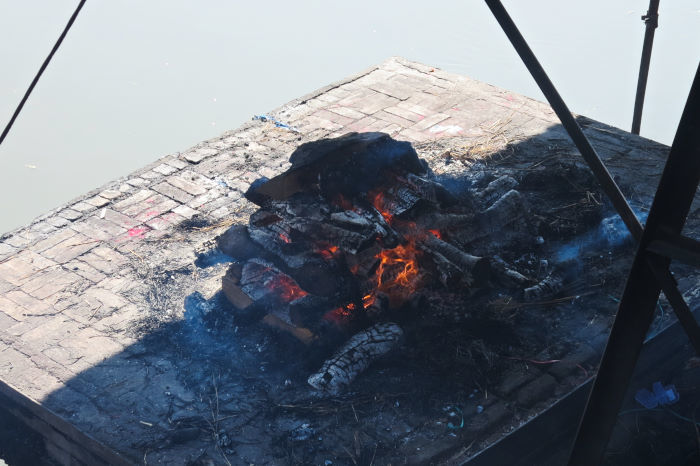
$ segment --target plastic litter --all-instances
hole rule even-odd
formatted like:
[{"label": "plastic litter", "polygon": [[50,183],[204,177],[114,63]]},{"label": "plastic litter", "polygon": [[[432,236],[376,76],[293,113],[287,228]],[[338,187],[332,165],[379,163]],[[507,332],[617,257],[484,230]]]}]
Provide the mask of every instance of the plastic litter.
[{"label": "plastic litter", "polygon": [[672,384],[664,387],[661,382],[654,382],[651,391],[645,388],[638,390],[635,395],[635,400],[647,409],[652,409],[660,406],[664,406],[676,403],[679,399],[679,395],[676,387]]},{"label": "plastic litter", "polygon": [[259,120],[263,122],[268,122],[273,123],[276,127],[286,129],[296,133],[300,132],[298,129],[280,121],[274,117],[266,114],[260,115],[254,115],[252,120]]}]

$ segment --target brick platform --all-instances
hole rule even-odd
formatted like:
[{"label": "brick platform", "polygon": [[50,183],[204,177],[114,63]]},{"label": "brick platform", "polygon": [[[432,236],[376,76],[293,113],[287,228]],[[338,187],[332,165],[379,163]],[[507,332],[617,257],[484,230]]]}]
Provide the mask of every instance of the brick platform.
[{"label": "brick platform", "polygon": [[[183,305],[154,293],[153,280],[163,283],[195,260],[195,251],[234,220],[244,222],[255,208],[241,196],[254,179],[276,175],[288,167],[287,156],[301,143],[354,131],[382,131],[417,144],[449,137],[478,138],[488,135],[495,122],[507,122],[509,129],[523,139],[547,133],[548,143],[568,150],[570,159],[577,157],[550,106],[492,86],[395,57],[360,74],[292,102],[270,113],[299,132],[255,120],[182,153],[169,155],[123,179],[117,180],[35,220],[31,225],[1,237],[0,254],[0,380],[17,392],[11,395],[36,401],[36,410],[46,410],[45,422],[64,426],[63,437],[52,439],[57,458],[77,457],[75,446],[86,433],[108,447],[90,446],[95,459],[111,448],[128,461],[169,461],[186,453],[186,442],[163,445],[159,451],[134,445],[133,439],[152,438],[154,429],[167,429],[175,416],[199,396],[179,380],[171,360],[145,354],[138,334],[132,331],[148,322],[165,323],[183,319]],[[635,198],[649,198],[668,148],[584,118],[580,121],[614,174],[630,176],[626,167],[633,167],[638,187]],[[594,359],[598,348],[582,347],[580,361],[539,376],[524,373],[518,399],[528,407],[538,403],[542,385],[549,396],[558,382]],[[211,295],[219,285],[219,276],[203,276],[186,283],[192,288]],[[206,219],[208,228],[184,227],[191,218]]]}]

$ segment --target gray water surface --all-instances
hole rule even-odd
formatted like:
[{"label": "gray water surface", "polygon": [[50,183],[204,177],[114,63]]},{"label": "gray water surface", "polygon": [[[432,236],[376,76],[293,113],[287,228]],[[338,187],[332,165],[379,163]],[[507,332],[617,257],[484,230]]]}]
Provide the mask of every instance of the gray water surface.
[{"label": "gray water surface", "polygon": [[[292,2],[274,1],[256,2],[160,0],[89,0],[0,150],[0,233],[19,226],[53,207],[169,153],[181,151],[301,95],[396,55],[471,77],[539,99],[543,98],[483,1],[416,1]],[[649,2],[638,0],[567,2],[551,0],[503,1],[572,111],[625,129],[630,126],[644,27],[640,19]],[[696,0],[661,1],[660,24],[656,36],[641,134],[670,145],[700,56],[700,2]],[[77,4],[77,0],[0,0],[0,125],[4,125]]]}]

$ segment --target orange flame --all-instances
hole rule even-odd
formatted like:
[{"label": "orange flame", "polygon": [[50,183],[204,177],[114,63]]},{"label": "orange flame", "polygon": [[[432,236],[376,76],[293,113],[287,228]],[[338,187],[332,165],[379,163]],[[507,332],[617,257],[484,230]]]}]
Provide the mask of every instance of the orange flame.
[{"label": "orange flame", "polygon": [[380,213],[385,219],[387,223],[391,223],[393,219],[393,215],[386,210],[384,193],[380,191],[373,195],[371,193],[372,198],[371,201],[373,205]]},{"label": "orange flame", "polygon": [[282,300],[286,302],[290,302],[307,295],[308,293],[301,288],[299,286],[293,279],[286,275],[279,274],[265,284],[272,292],[277,293]]},{"label": "orange flame", "polygon": [[440,239],[442,239],[442,236],[439,230],[433,229],[429,229],[431,230],[427,230],[432,234],[437,238]]}]

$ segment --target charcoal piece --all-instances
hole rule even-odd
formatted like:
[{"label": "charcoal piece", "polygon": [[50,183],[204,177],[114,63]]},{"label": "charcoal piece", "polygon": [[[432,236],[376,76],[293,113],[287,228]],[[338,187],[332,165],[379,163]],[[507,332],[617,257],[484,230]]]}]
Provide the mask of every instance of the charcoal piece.
[{"label": "charcoal piece", "polygon": [[308,328],[298,327],[287,321],[275,313],[269,313],[263,317],[262,322],[269,326],[280,330],[290,334],[306,345],[309,345],[315,341],[318,337],[311,332]]},{"label": "charcoal piece", "polygon": [[487,209],[478,216],[479,222],[487,234],[497,231],[504,226],[512,223],[521,218],[527,213],[522,196],[517,190],[510,190],[502,196]]},{"label": "charcoal piece", "polygon": [[230,303],[238,310],[245,310],[254,302],[241,288],[238,283],[224,276],[222,279],[222,291]]},{"label": "charcoal piece", "polygon": [[449,213],[435,211],[431,212],[427,212],[415,220],[418,227],[426,230],[430,229],[442,231],[458,231],[474,224],[475,220],[475,215],[473,214]]},{"label": "charcoal piece", "polygon": [[493,238],[492,241],[506,237],[508,233],[512,233],[514,224],[523,220],[529,214],[521,194],[515,190],[510,190],[495,202],[487,209],[473,217],[468,223],[455,222],[445,229],[462,245],[487,237]]},{"label": "charcoal piece", "polygon": [[489,259],[468,254],[457,247],[432,235],[427,235],[426,239],[423,241],[423,245],[429,250],[435,251],[454,264],[465,274],[467,280],[472,287],[479,288],[485,286],[488,282],[490,275],[490,264]]},{"label": "charcoal piece", "polygon": [[490,205],[504,195],[504,194],[513,189],[519,184],[515,179],[508,175],[504,175],[492,181],[481,191],[477,193],[477,197],[486,205]]},{"label": "charcoal piece", "polygon": [[369,229],[374,230],[374,223],[368,218],[359,214],[360,213],[350,210],[338,212],[330,214],[330,221],[334,224],[341,227],[355,231],[364,231]]},{"label": "charcoal piece", "polygon": [[[252,225],[249,226],[249,238],[261,249],[265,251],[268,255],[275,256],[283,260],[288,267],[295,268],[301,267],[309,258],[310,253],[305,243],[298,243],[294,244],[291,237],[292,233],[289,228],[289,225],[285,221],[283,225],[269,225],[264,227],[260,227]],[[300,251],[300,255],[295,253]]]},{"label": "charcoal piece", "polygon": [[340,247],[340,249],[349,253],[353,254],[362,249],[370,243],[374,241],[376,236],[376,229],[371,227],[359,232],[337,226],[331,223],[314,221],[303,218],[296,218],[288,222],[289,227],[296,231],[300,232],[309,237],[314,239],[318,242],[326,243]]},{"label": "charcoal piece", "polygon": [[392,216],[399,216],[410,210],[423,199],[419,194],[412,190],[410,186],[402,185],[394,186],[381,193],[382,199],[382,210],[387,212]]},{"label": "charcoal piece", "polygon": [[525,301],[532,301],[553,296],[557,294],[563,288],[563,281],[562,277],[555,273],[549,275],[537,284],[524,290],[524,297]]},{"label": "charcoal piece", "polygon": [[242,291],[238,285],[242,274],[242,265],[238,263],[232,263],[226,273],[222,278],[222,289],[229,302],[239,309],[244,309],[252,303],[252,299]]},{"label": "charcoal piece", "polygon": [[462,280],[464,273],[454,264],[437,251],[429,251],[429,256],[432,260],[438,274],[438,278],[441,284],[449,289],[455,288]]},{"label": "charcoal piece", "polygon": [[457,198],[451,193],[441,184],[424,176],[415,175],[411,173],[407,175],[406,180],[419,195],[423,199],[439,205],[444,208],[454,205],[458,202]]},{"label": "charcoal piece", "polygon": [[319,321],[325,313],[339,306],[340,299],[334,297],[330,298],[310,294],[289,303],[289,315],[292,324],[303,327],[313,327],[317,325]]},{"label": "charcoal piece", "polygon": [[251,240],[248,233],[248,228],[244,225],[233,225],[224,233],[216,237],[215,241],[219,250],[225,254],[240,260],[246,260],[260,255],[261,251],[260,246]]},{"label": "charcoal piece", "polygon": [[348,385],[376,359],[388,352],[396,346],[404,331],[395,323],[387,322],[378,324],[354,335],[330,358],[324,363],[319,371],[308,378],[308,383],[317,390],[325,391],[336,394]]},{"label": "charcoal piece", "polygon": [[530,279],[519,272],[511,268],[504,260],[497,256],[491,257],[492,274],[500,284],[509,288],[521,288],[532,284],[535,280]]},{"label": "charcoal piece", "polygon": [[247,198],[261,206],[272,200],[284,200],[298,192],[311,191],[319,191],[327,199],[333,199],[339,194],[351,197],[358,196],[381,185],[387,169],[404,173],[423,174],[426,170],[425,166],[420,160],[409,142],[395,141],[386,133],[349,133],[338,138],[324,139],[303,144],[297,148],[290,157],[291,167],[284,173],[264,182],[251,187],[246,194]]},{"label": "charcoal piece", "polygon": [[369,277],[373,275],[380,261],[377,256],[381,253],[382,249],[380,245],[375,243],[368,248],[358,252],[355,254],[346,254],[346,260],[347,266],[351,274],[360,277]]}]

